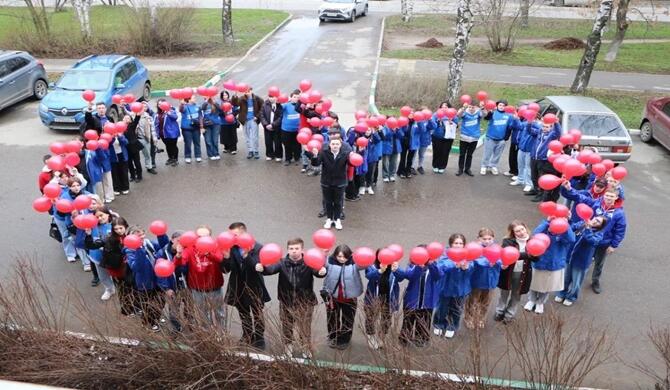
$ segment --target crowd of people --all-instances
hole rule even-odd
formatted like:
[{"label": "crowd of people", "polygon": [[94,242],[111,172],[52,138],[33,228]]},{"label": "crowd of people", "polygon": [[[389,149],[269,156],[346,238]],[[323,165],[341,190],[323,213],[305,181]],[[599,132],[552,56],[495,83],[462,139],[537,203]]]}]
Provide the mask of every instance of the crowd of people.
[{"label": "crowd of people", "polygon": [[[403,115],[407,123],[377,116],[360,117],[358,125],[344,131],[336,113],[316,102],[302,102],[301,90],[294,91],[283,104],[275,95],[263,100],[249,88],[242,94],[222,92],[217,101],[210,95],[200,104],[191,97],[182,98],[177,107],[160,98],[154,110],[146,103],[126,104],[120,128],[111,122],[104,103],[88,104],[76,162],[55,170],[52,156],[48,154],[38,182],[44,195],[58,185],[58,197],[51,197],[52,236],[60,241],[68,262],[81,262],[85,271],[93,271],[92,286],[104,285],[103,301],[118,295],[122,315],[139,316],[147,327],[160,332],[162,317],[167,317],[171,331],[186,332],[190,321],[203,321],[208,326],[225,327],[228,305],[236,308],[242,323],[242,341],[258,348],[265,348],[264,304],[271,300],[263,278],[278,273],[278,297],[283,338],[288,352],[310,356],[312,314],[318,300],[314,290],[314,278],[324,278],[320,294],[326,306],[329,346],[343,350],[350,344],[359,297],[364,295],[365,331],[370,348],[382,348],[395,311],[402,309],[401,344],[425,346],[433,336],[453,338],[462,319],[467,328],[482,327],[496,288],[500,290],[493,319],[507,323],[515,318],[523,294],[529,296],[522,308],[541,315],[551,292],[555,301],[569,307],[578,299],[582,283],[593,261],[592,288],[598,294],[605,259],[621,245],[626,231],[623,186],[609,172],[599,176],[590,169],[550,190],[542,189],[537,180],[545,173],[558,173],[550,161],[550,143],[561,136],[561,125],[518,115],[501,99],[493,106],[465,103],[457,110],[445,101],[434,114],[425,108]],[[466,247],[465,234],[450,234],[447,247],[428,262],[402,265],[402,257],[389,262],[377,249],[373,265],[362,265],[347,244],[323,250],[327,260],[316,266],[305,261],[304,241],[298,237],[287,241],[286,254],[277,264],[263,265],[259,258],[262,244],[234,239],[224,246],[204,224],[191,232],[176,230],[169,235],[162,229],[155,240],[148,239],[143,228],[131,225],[108,205],[117,196],[129,193],[129,182],[142,182],[142,154],[147,172],[157,174],[156,157],[160,140],[167,153],[166,165],[175,166],[179,163],[178,137],[184,137],[184,163],[203,162],[200,139],[203,134],[209,160],[220,160],[220,143],[224,153],[237,154],[237,127],[243,126],[248,160],[259,160],[259,127],[263,127],[267,161],[300,166],[303,173],[321,176],[324,228],[342,229],[344,199],[355,201],[363,194],[374,194],[381,159],[383,183],[422,174],[427,149],[432,145],[434,174],[445,174],[453,141],[458,138],[460,150],[456,175],[471,175],[472,155],[481,136],[482,120],[488,120],[480,175],[499,175],[499,163],[507,140],[511,140],[509,166],[510,185],[519,186],[536,201],[556,202],[562,194],[572,208],[569,228],[557,234],[550,226],[556,216],[550,215],[531,231],[526,223],[516,220],[510,223],[501,244],[519,250],[513,263],[481,255],[467,259],[450,257],[450,249]],[[538,233],[548,237],[546,251],[533,256],[525,245]],[[495,244],[494,229],[482,228],[474,239],[483,249]],[[248,236],[246,224],[239,221],[228,226],[231,237]],[[165,259],[173,265],[169,275],[158,276],[157,263]],[[575,210],[578,205],[588,205],[593,217],[581,218]],[[95,223],[84,226],[79,216],[95,215]],[[86,194],[85,207],[67,208]],[[132,247],[125,241],[128,236],[139,237],[141,243]],[[579,146],[566,144],[563,153],[572,154]],[[52,148],[53,154],[61,154],[62,147]],[[364,288],[362,272],[369,283]],[[228,278],[224,295],[224,277]]]}]

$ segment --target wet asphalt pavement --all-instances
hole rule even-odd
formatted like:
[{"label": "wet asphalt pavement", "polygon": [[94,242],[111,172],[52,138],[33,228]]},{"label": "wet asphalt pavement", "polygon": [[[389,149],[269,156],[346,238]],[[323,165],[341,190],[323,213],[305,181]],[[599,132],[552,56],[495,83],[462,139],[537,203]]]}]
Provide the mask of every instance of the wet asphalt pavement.
[{"label": "wet asphalt pavement", "polygon": [[[234,221],[244,221],[253,235],[262,243],[275,242],[283,245],[289,237],[302,237],[309,243],[311,234],[323,224],[316,216],[322,202],[317,178],[301,175],[298,167],[245,159],[244,140],[240,132],[240,155],[223,155],[223,160],[165,168],[165,154],[159,154],[159,175],[146,175],[143,183],[131,185],[131,195],[118,197],[111,206],[132,223],[147,226],[153,219],[164,219],[172,229],[191,229],[200,224],[208,224],[218,233]],[[670,323],[670,300],[667,277],[670,273],[665,237],[668,226],[670,154],[657,145],[644,145],[636,136],[633,157],[626,165],[630,176],[625,180],[628,233],[624,245],[608,259],[602,282],[604,293],[596,297],[588,287],[588,278],[581,299],[570,309],[548,302],[548,310],[557,310],[571,318],[593,319],[595,326],[610,328],[621,358],[628,363],[650,359],[653,347],[644,339],[650,323],[661,326]],[[338,243],[375,248],[397,242],[407,248],[434,240],[445,241],[451,233],[462,232],[471,240],[482,226],[494,228],[500,241],[511,219],[522,219],[534,226],[540,219],[539,211],[503,176],[454,177],[454,167],[458,156],[451,155],[446,175],[428,174],[394,183],[379,183],[375,196],[365,195],[360,202],[346,204],[345,230],[337,233]],[[373,14],[352,24],[336,23],[320,25],[316,19],[299,16],[238,67],[231,78],[252,84],[260,93],[273,84],[288,92],[304,77],[313,81],[315,88],[334,100],[334,110],[351,121],[355,110],[366,106],[381,17]],[[31,202],[38,195],[36,178],[49,142],[68,136],[45,130],[36,118],[25,119],[26,109],[35,112],[36,104],[28,102],[0,113],[0,179],[4,183],[0,198],[3,215],[0,235],[5,253],[2,264],[7,271],[20,255],[27,255],[37,260],[56,297],[64,296],[71,287],[81,292],[88,307],[115,316],[114,301],[104,304],[98,299],[103,289],[90,287],[90,274],[84,274],[79,264],[67,264],[58,244],[47,236],[48,218],[31,210]],[[319,347],[318,358],[374,365],[384,360],[369,352],[362,335],[362,304],[359,308],[352,348],[342,354],[325,347],[325,311],[320,304],[314,320],[313,339]],[[462,329],[454,341],[435,341],[436,346],[412,355],[415,369],[449,371],[443,362],[445,348],[465,360],[469,330]],[[649,382],[639,373],[618,362],[596,371],[584,385],[614,388],[649,387]],[[489,317],[484,337],[492,355],[500,355],[506,348],[501,326]],[[79,319],[71,315],[66,321],[70,330],[87,331]],[[265,277],[271,296],[276,297],[276,277]],[[276,314],[278,305],[275,299],[266,307],[267,316]],[[239,335],[238,315],[232,314],[232,334]],[[478,149],[473,166],[477,167],[482,153]],[[530,314],[520,313],[521,320]]]}]

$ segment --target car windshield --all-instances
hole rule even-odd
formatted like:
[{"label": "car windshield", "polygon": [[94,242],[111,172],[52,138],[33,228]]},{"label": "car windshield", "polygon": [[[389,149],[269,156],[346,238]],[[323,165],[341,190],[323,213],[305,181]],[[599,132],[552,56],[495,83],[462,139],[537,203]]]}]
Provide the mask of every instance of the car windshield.
[{"label": "car windshield", "polygon": [[599,137],[626,136],[627,130],[623,128],[619,120],[614,115],[600,114],[570,114],[568,117],[568,129],[580,129],[584,135]]},{"label": "car windshield", "polygon": [[354,0],[326,0],[326,2],[331,3],[354,3]]},{"label": "car windshield", "polygon": [[56,86],[59,88],[66,90],[82,91],[88,89],[98,91],[102,91],[109,88],[110,80],[110,71],[78,70],[71,70],[64,73],[64,74],[58,82]]}]

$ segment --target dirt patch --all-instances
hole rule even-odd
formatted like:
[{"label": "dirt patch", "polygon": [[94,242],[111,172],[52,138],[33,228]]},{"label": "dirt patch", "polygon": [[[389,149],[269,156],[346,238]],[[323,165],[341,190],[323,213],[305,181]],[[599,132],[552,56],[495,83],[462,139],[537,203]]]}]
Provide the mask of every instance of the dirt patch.
[{"label": "dirt patch", "polygon": [[444,44],[436,39],[437,38],[431,38],[421,43],[415,45],[418,47],[427,48],[440,48],[444,46]]},{"label": "dirt patch", "polygon": [[543,48],[550,50],[570,50],[583,49],[587,46],[585,44],[582,40],[572,37],[566,37],[562,38],[548,42],[543,45]]}]

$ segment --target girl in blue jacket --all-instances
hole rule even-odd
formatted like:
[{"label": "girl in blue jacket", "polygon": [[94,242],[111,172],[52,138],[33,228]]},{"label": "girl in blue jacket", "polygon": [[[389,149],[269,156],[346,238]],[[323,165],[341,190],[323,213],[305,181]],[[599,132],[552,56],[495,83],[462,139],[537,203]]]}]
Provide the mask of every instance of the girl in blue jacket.
[{"label": "girl in blue jacket", "polygon": [[[107,302],[116,292],[115,286],[111,276],[105,267],[100,266],[102,260],[103,252],[102,248],[87,248],[88,254],[90,258],[94,279],[95,285],[101,282],[105,289],[100,299]],[[85,246],[86,236],[90,235],[94,240],[105,241],[112,232],[112,212],[106,206],[96,205],[94,212],[98,220],[98,226],[92,229],[84,231],[85,235],[83,238]]]},{"label": "girl in blue jacket", "polygon": [[[436,112],[432,117],[433,125],[433,129],[431,138],[433,149],[433,156],[432,165],[434,173],[443,174],[448,164],[448,160],[456,133],[459,120],[457,116],[452,119],[446,117],[439,119]],[[444,109],[451,108],[451,105],[447,102],[443,102],[438,109]]]},{"label": "girl in blue jacket", "polygon": [[[467,300],[465,306],[465,311],[464,322],[467,328],[472,329],[476,326],[479,328],[484,328],[486,314],[492,298],[491,292],[497,287],[501,269],[501,260],[497,260],[494,264],[491,264],[488,259],[482,256],[473,262],[474,270],[472,276],[471,283],[472,291]],[[484,248],[494,243],[495,234],[492,229],[486,228],[480,228],[477,240]]]},{"label": "girl in blue jacket", "polygon": [[531,126],[537,134],[540,130],[541,125],[537,121],[529,122],[522,119],[519,123],[519,129],[516,138],[516,142],[518,147],[517,158],[517,165],[518,169],[517,180],[511,182],[510,185],[518,185],[523,186],[523,191],[527,193],[533,190],[533,182],[531,179],[531,153],[534,139],[530,131]]},{"label": "girl in blue jacket", "polygon": [[460,150],[459,157],[459,169],[455,176],[460,176],[464,173],[469,176],[473,176],[471,169],[472,157],[481,134],[481,121],[483,117],[482,109],[474,105],[464,104],[462,108],[458,110],[458,116],[461,120],[461,124],[459,146]]},{"label": "girl in blue jacket", "polygon": [[[437,270],[440,274],[439,293],[439,298],[437,307],[434,314],[433,320],[434,334],[438,336],[443,336],[447,338],[453,338],[455,332],[459,327],[460,321],[463,311],[465,300],[471,291],[471,276],[474,270],[472,263],[468,261],[460,261],[456,262],[452,260],[447,256],[443,256],[439,261]],[[453,234],[449,237],[449,248],[463,248],[466,242],[465,236],[459,233]]]},{"label": "girl in blue jacket", "polygon": [[412,176],[411,167],[414,156],[420,145],[420,127],[424,127],[415,121],[410,117],[410,121],[408,125],[401,128],[403,132],[402,131],[400,158],[397,173],[400,178],[411,178]]},{"label": "girl in blue jacket", "polygon": [[401,128],[391,129],[386,126],[384,126],[382,130],[383,135],[382,150],[382,172],[383,182],[396,182],[396,171],[397,173],[399,155],[402,148],[400,141],[403,135],[403,131]]},{"label": "girl in blue jacket", "polygon": [[[434,130],[436,123],[433,121],[432,116],[430,118],[426,118],[426,120],[417,123],[418,131],[418,140],[419,144],[418,151],[418,162],[416,170],[421,175],[426,174],[423,168],[423,164],[425,159],[425,153],[427,149],[431,144],[432,138],[432,134]],[[427,107],[423,106],[420,110],[427,110]],[[413,171],[412,174],[416,174]]]},{"label": "girl in blue jacket", "polygon": [[576,241],[570,252],[569,261],[565,272],[564,289],[557,294],[554,302],[561,303],[565,306],[571,306],[578,298],[582,283],[590,265],[597,246],[603,238],[603,229],[608,221],[602,216],[598,216],[590,220],[578,222],[572,225],[572,229],[575,233]]},{"label": "girl in blue jacket", "polygon": [[[382,265],[377,258],[374,264],[366,269],[365,275],[368,280],[364,302],[365,324],[365,328],[368,344],[372,349],[379,349],[384,347],[384,339],[390,328],[392,320],[392,313],[395,313],[399,307],[399,287],[400,276],[398,272],[398,262],[395,262],[389,266]],[[380,329],[376,329],[377,321],[379,321]]]},{"label": "girl in blue jacket", "polygon": [[374,196],[374,187],[376,187],[378,172],[379,161],[382,157],[382,148],[383,150],[382,139],[383,133],[381,127],[373,128],[372,127],[370,135],[366,135],[369,141],[367,148],[368,149],[367,158],[367,165],[368,169],[365,178],[364,185],[361,190],[366,190],[362,193],[368,192],[367,193]]},{"label": "girl in blue jacket", "polygon": [[200,116],[201,114],[200,109],[193,98],[185,98],[178,107],[181,114],[181,126],[184,144],[184,155],[186,163],[191,163],[192,153],[192,147],[196,162],[202,162],[201,143]]}]

